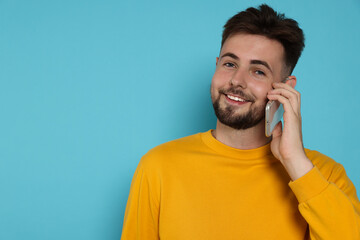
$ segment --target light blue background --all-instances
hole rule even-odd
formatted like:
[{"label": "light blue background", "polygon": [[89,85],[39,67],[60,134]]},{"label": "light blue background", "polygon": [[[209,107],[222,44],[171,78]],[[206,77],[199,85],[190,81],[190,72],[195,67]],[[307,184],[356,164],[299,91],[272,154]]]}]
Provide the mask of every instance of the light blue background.
[{"label": "light blue background", "polygon": [[[209,93],[210,84],[220,46],[222,26],[230,16],[250,6],[256,6],[264,1],[189,1],[103,1],[20,1],[0,0],[0,110],[0,239],[8,240],[33,239],[120,239],[123,217],[132,175],[141,156],[154,146],[173,139],[214,128],[216,120],[212,108]],[[320,1],[306,0],[302,1],[274,0],[266,2],[276,9],[297,20],[306,33],[306,47],[295,71],[298,81],[297,88],[302,94],[303,132],[306,147],[321,151],[343,164],[354,184],[360,190],[359,102],[360,0]]]}]

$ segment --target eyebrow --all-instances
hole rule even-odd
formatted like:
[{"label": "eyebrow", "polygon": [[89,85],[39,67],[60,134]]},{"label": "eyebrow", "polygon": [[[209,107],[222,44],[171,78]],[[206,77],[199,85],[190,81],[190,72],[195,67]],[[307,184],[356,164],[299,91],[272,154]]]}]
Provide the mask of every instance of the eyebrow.
[{"label": "eyebrow", "polygon": [[262,65],[269,69],[272,73],[273,72],[269,65],[266,61],[258,60],[251,60],[251,62],[250,60],[251,64]]},{"label": "eyebrow", "polygon": [[219,57],[222,58],[227,56],[232,58],[236,60],[239,60],[239,57],[234,54],[230,52],[228,52]]},{"label": "eyebrow", "polygon": [[[258,65],[262,65],[269,69],[272,73],[273,72],[271,68],[267,62],[266,61],[258,60],[251,60],[250,63],[253,64]],[[237,60],[241,59],[236,55],[234,53],[229,52],[225,53],[221,56],[219,57],[222,58],[227,56],[232,58],[236,60]]]}]

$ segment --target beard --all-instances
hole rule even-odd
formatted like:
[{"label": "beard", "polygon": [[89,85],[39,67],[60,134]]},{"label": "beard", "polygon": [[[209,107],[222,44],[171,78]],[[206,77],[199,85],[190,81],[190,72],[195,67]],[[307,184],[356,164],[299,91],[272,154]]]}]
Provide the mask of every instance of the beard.
[{"label": "beard", "polygon": [[[219,90],[219,96],[214,100],[212,96],[213,106],[214,110],[218,120],[225,125],[238,130],[244,130],[255,126],[265,119],[265,107],[266,103],[264,103],[259,106],[255,106],[254,101],[255,103],[255,98],[251,96],[246,95],[240,90],[229,89],[227,90]],[[236,113],[236,107],[230,105],[223,107],[220,106],[220,97],[225,93],[232,93],[241,96],[250,101],[251,105],[249,110],[244,113]]]}]

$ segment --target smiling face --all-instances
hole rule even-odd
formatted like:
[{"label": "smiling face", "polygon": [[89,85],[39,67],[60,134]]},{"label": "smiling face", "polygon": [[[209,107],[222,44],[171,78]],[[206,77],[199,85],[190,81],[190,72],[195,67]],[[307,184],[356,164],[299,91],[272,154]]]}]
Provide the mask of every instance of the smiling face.
[{"label": "smiling face", "polygon": [[245,129],[253,127],[257,125],[264,120],[265,110],[265,106],[267,102],[267,92],[272,89],[271,83],[278,82],[285,79],[284,48],[278,41],[269,39],[263,36],[248,34],[236,34],[228,38],[225,42],[221,50],[220,56],[217,60],[216,65],[216,70],[211,83],[211,96],[215,112],[218,119],[221,123],[236,129]]}]

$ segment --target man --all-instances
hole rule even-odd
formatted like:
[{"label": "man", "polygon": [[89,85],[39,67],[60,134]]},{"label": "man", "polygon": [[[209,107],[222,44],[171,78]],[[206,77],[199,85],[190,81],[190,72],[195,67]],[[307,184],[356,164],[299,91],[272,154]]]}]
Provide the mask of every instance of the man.
[{"label": "man", "polygon": [[[291,74],[304,47],[304,36],[296,21],[277,13],[267,5],[261,5],[258,9],[250,8],[232,17],[224,27],[220,56],[216,60],[216,69],[211,86],[211,96],[218,121],[215,130],[197,134],[163,144],[149,151],[141,160],[134,176],[132,183],[124,221],[122,239],[180,239],[184,240],[239,239],[360,239],[360,204],[353,185],[346,175],[342,166],[319,152],[304,149],[302,139],[300,105],[300,94],[294,88],[298,79]],[[282,103],[285,111],[283,116],[284,126],[278,123],[270,138],[265,136],[264,108],[268,100],[276,100]]]}]

